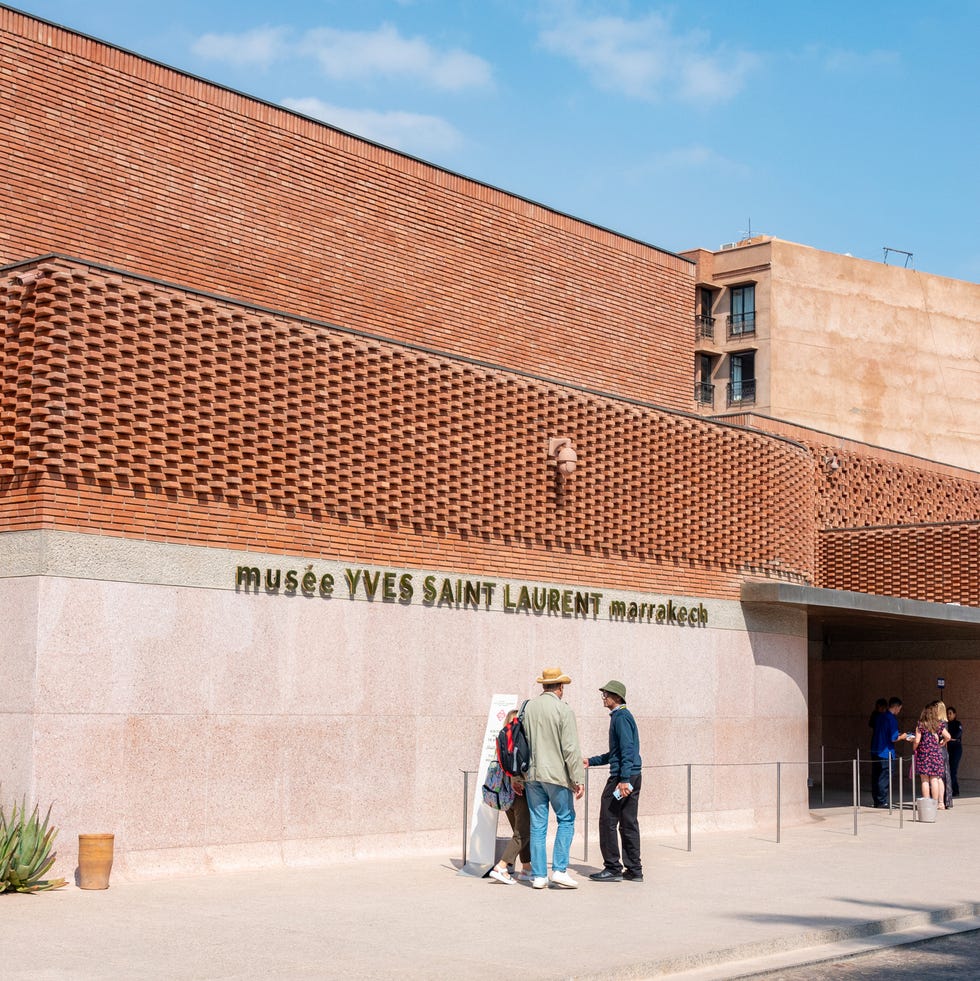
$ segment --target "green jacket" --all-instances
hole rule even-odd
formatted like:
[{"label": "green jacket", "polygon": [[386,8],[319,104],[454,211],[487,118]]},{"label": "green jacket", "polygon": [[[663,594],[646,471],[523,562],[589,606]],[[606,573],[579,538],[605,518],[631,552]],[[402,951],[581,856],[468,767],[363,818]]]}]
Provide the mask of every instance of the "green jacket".
[{"label": "green jacket", "polygon": [[576,719],[572,710],[552,692],[543,692],[541,695],[528,701],[524,715],[524,725],[531,748],[531,763],[526,775],[526,780],[572,787],[585,782],[583,755],[580,748]]}]

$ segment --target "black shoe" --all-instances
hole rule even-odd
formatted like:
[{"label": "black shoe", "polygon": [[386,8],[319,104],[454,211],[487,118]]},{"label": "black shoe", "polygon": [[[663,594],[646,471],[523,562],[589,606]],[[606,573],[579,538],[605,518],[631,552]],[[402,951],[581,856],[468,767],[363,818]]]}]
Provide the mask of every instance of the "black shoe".
[{"label": "black shoe", "polygon": [[608,869],[604,869],[599,872],[589,875],[590,880],[598,882],[619,882],[623,880],[623,874],[612,871]]},{"label": "black shoe", "polygon": [[623,872],[623,879],[627,881],[642,882],[643,880],[643,874],[634,872],[628,869]]}]

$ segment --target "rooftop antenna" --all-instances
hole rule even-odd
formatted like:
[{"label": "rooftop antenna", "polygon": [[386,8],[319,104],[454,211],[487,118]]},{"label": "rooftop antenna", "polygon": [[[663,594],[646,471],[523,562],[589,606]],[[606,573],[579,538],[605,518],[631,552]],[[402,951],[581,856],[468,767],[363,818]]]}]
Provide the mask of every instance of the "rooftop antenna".
[{"label": "rooftop antenna", "polygon": [[888,265],[889,254],[894,253],[905,257],[904,262],[904,268],[908,268],[912,265],[913,259],[913,253],[906,251],[887,247],[883,247],[883,260],[884,264]]},{"label": "rooftop antenna", "polygon": [[748,227],[747,231],[740,231],[739,234],[745,239],[751,239],[752,235],[751,217],[748,220]]}]

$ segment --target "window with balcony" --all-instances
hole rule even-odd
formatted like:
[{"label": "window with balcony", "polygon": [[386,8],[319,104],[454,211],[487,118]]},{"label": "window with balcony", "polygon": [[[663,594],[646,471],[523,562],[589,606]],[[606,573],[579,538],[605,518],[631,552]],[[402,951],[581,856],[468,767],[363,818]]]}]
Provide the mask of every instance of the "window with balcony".
[{"label": "window with balcony", "polygon": [[713,315],[714,300],[716,291],[704,286],[698,288],[697,300],[696,325],[696,336],[700,338],[713,339],[715,319]]},{"label": "window with balcony", "polygon": [[754,404],[756,399],[755,358],[755,352],[744,352],[730,355],[730,378],[727,388],[727,405],[730,407],[734,405]]},{"label": "window with balcony", "polygon": [[731,287],[730,293],[731,305],[731,312],[728,318],[728,337],[734,337],[755,334],[755,284]]},{"label": "window with balcony", "polygon": [[711,380],[714,360],[710,355],[701,354],[697,356],[696,365],[695,396],[695,402],[700,405],[714,406],[714,385]]}]

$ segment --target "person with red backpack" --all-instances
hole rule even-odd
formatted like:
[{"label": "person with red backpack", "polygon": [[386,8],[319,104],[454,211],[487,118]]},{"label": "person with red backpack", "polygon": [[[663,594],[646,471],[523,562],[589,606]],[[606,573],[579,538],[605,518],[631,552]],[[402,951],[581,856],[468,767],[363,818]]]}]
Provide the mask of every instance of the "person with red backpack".
[{"label": "person with red backpack", "polygon": [[[524,783],[521,773],[511,772],[505,764],[506,752],[502,760],[499,739],[513,746],[513,736],[508,741],[508,734],[514,730],[512,724],[519,716],[518,710],[513,709],[506,716],[503,729],[498,737],[498,760],[509,778],[514,794],[513,804],[504,811],[512,828],[513,835],[496,866],[490,871],[489,876],[499,882],[509,884],[530,879],[530,816],[524,790]],[[515,869],[516,877],[510,873],[509,868],[514,866],[519,856],[522,867],[518,874]]]}]

